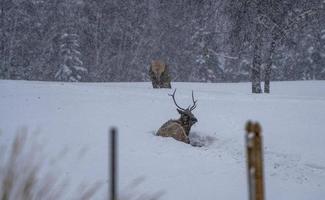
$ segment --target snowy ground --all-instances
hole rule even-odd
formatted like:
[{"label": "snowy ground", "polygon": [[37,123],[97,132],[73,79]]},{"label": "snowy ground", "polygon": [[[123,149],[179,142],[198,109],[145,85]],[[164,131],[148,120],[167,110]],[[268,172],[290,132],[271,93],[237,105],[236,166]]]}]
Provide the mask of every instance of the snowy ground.
[{"label": "snowy ground", "polygon": [[266,194],[268,200],[303,200],[307,199],[320,200],[325,199],[325,81],[287,82],[272,82],[272,94],[251,95],[249,83],[219,83],[215,84],[197,83],[174,83],[172,87],[177,88],[176,100],[186,108],[191,102],[191,90],[193,89],[199,105],[194,112],[199,121],[192,129],[192,140],[198,140],[206,146],[195,147],[167,138],[152,135],[166,120],[178,117],[173,101],[167,94],[173,91],[168,89],[152,90],[150,83],[67,83],[8,81],[0,81],[0,128],[3,132],[0,136],[0,143],[8,144],[19,127],[27,126],[30,133],[35,134],[43,146],[46,157],[56,161],[56,166],[65,178],[70,180],[72,187],[78,182],[92,183],[98,180],[104,184],[95,199],[103,197],[107,187],[107,132],[109,127],[115,126],[119,129],[119,190],[124,197],[130,195],[133,199],[141,193],[162,195],[160,199],[167,200],[183,199],[194,200],[227,199],[231,200],[248,199],[247,188],[244,142],[244,124],[248,119],[257,120],[262,124],[264,138]]}]

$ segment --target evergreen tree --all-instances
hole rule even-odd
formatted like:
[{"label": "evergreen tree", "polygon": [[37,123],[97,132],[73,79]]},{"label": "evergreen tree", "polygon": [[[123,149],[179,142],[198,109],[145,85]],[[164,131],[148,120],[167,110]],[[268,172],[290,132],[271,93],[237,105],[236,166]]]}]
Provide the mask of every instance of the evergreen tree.
[{"label": "evergreen tree", "polygon": [[264,91],[269,92],[271,80],[281,80],[325,79],[324,71],[325,55],[324,49],[325,9],[323,0],[288,0],[284,1],[278,0],[259,1],[241,0],[224,1],[218,0],[194,1],[171,1],[151,0],[129,1],[125,0],[115,1],[96,0],[92,1],[76,0],[2,0],[0,4],[0,78],[36,80],[125,81],[149,81],[147,73],[151,59],[161,59],[167,63],[174,81],[242,81],[255,80],[258,86],[264,78]]},{"label": "evergreen tree", "polygon": [[56,79],[62,81],[71,81],[75,82],[85,80],[85,77],[88,71],[84,66],[83,68],[83,63],[81,59],[81,53],[79,50],[80,46],[79,45],[79,37],[78,35],[74,33],[70,33],[66,32],[67,33],[63,33],[60,39],[61,43],[60,48],[60,52],[61,62],[63,62],[59,65],[59,69],[57,72],[55,76]]},{"label": "evergreen tree", "polygon": [[197,57],[196,61],[197,63],[197,67],[195,67],[192,73],[192,80],[203,82],[214,82],[221,81],[224,77],[224,72],[220,65],[222,65],[221,64],[217,55],[216,55],[211,52],[209,52],[207,48],[205,48],[203,53]]}]

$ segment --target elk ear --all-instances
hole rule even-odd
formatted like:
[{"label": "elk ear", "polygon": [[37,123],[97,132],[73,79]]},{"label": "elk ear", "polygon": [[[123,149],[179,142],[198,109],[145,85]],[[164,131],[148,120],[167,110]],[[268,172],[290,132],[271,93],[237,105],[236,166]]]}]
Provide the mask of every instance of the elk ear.
[{"label": "elk ear", "polygon": [[179,114],[184,114],[184,112],[182,110],[178,109],[177,110]]}]

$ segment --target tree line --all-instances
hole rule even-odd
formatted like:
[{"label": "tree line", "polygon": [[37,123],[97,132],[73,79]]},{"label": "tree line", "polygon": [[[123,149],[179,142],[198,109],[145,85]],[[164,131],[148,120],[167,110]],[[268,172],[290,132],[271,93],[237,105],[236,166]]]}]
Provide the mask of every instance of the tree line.
[{"label": "tree line", "polygon": [[284,0],[254,0],[235,0],[231,1],[211,0],[179,0],[175,1],[147,0],[132,1],[122,0],[95,0],[91,1],[79,0],[2,0],[0,6],[0,78],[5,79],[43,80],[50,81],[149,81],[148,71],[151,60],[158,59],[165,61],[170,69],[172,81],[228,82],[247,81],[252,80],[254,92],[262,92],[261,81],[266,81],[264,91],[268,91],[268,83],[272,80],[308,80],[325,79],[325,3],[321,0]]}]

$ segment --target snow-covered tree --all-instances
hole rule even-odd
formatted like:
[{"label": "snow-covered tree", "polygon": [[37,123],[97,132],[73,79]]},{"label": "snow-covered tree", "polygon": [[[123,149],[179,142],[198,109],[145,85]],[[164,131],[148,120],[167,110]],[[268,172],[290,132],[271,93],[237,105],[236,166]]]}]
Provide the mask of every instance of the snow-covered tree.
[{"label": "snow-covered tree", "polygon": [[88,71],[84,66],[83,68],[83,63],[81,59],[81,53],[79,50],[80,47],[79,42],[79,37],[78,35],[74,33],[70,33],[66,32],[61,35],[60,40],[61,42],[60,47],[60,51],[61,63],[59,64],[59,68],[55,76],[56,79],[62,81],[71,81],[75,82],[85,80],[85,77]]},{"label": "snow-covered tree", "polygon": [[[265,82],[265,92],[271,80],[325,79],[324,70],[325,60],[324,56],[325,0],[271,0],[265,1],[235,0],[227,1],[217,0],[195,1],[169,1],[153,0],[133,1],[123,0],[115,1],[95,0],[91,1],[79,0],[6,0],[0,2],[0,78],[36,80],[74,80],[101,81],[144,81],[149,80],[147,73],[150,61],[154,59],[163,59],[170,68],[171,76],[174,81],[247,81],[253,76],[252,69],[259,71],[257,77]],[[260,26],[261,34],[256,34],[256,26]],[[259,54],[261,62],[256,64],[258,60],[254,53]],[[80,47],[66,45],[70,43],[77,43]],[[257,6],[262,12],[257,15]],[[208,54],[203,53],[206,47]],[[67,33],[66,39],[61,37]],[[256,43],[259,47],[254,49]]]},{"label": "snow-covered tree", "polygon": [[322,50],[320,55],[321,57],[322,62],[321,62],[320,66],[320,70],[319,79],[320,79],[324,80],[325,78],[325,28],[321,30],[320,41],[321,48]]},{"label": "snow-covered tree", "polygon": [[202,54],[198,55],[196,59],[197,66],[193,69],[192,74],[192,80],[203,82],[215,82],[223,80],[224,76],[224,72],[220,62],[219,57],[212,52],[205,48]]}]

